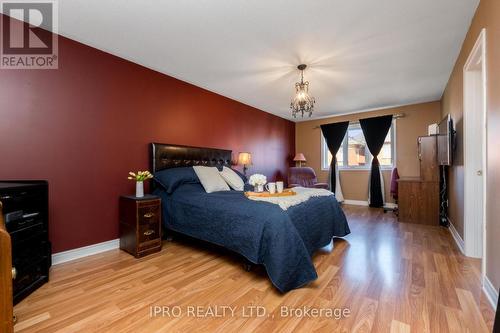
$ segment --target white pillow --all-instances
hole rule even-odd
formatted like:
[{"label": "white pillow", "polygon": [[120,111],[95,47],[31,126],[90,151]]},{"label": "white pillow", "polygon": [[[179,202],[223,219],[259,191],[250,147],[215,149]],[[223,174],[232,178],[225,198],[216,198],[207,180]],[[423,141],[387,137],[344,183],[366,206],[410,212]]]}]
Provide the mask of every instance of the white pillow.
[{"label": "white pillow", "polygon": [[240,176],[234,171],[231,169],[224,166],[222,171],[218,171],[227,184],[233,189],[239,191],[243,191],[244,189],[244,183]]},{"label": "white pillow", "polygon": [[227,184],[224,180],[220,175],[218,170],[216,167],[192,166],[201,183],[207,193],[210,193],[218,191],[229,191],[230,189]]}]

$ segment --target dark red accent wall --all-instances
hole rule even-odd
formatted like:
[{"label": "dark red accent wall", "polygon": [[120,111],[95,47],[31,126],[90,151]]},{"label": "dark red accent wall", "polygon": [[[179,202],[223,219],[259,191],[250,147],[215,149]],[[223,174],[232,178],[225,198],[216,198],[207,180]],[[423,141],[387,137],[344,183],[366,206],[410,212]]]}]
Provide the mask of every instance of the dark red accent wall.
[{"label": "dark red accent wall", "polygon": [[294,123],[235,101],[65,38],[59,37],[59,70],[0,70],[0,179],[48,179],[50,186],[50,234],[54,253],[118,238],[118,195],[134,193],[134,184],[126,179],[128,171],[149,169],[149,142],[155,142],[232,149],[234,159],[239,151],[253,152],[254,163],[249,172],[261,172],[274,179],[286,179],[286,173],[295,147],[295,127]]}]

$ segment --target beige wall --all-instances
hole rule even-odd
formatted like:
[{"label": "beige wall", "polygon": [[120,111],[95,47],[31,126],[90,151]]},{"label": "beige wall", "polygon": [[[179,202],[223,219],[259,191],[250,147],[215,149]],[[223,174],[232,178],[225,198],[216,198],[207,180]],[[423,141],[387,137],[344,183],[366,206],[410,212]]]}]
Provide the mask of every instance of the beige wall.
[{"label": "beige wall", "polygon": [[[396,120],[396,163],[400,176],[419,176],[419,163],[417,155],[417,137],[427,134],[428,125],[439,121],[441,117],[441,107],[440,102],[427,103],[367,112],[296,123],[296,152],[302,152],[306,157],[308,166],[314,168],[320,181],[328,181],[328,171],[321,171],[321,130],[314,128],[322,124],[349,120],[354,121],[364,118],[382,115],[404,113],[406,117]],[[341,170],[340,175],[342,188],[345,199],[367,201],[368,187],[369,171],[365,170]],[[383,172],[386,194],[386,199],[390,199],[390,170]]]},{"label": "beige wall", "polygon": [[487,194],[486,203],[487,207],[486,222],[486,275],[496,289],[500,288],[500,266],[497,258],[500,251],[500,206],[497,202],[500,194],[500,150],[497,146],[500,140],[500,0],[481,0],[480,4],[467,35],[442,99],[442,115],[451,114],[456,124],[458,134],[457,141],[458,145],[456,162],[450,171],[449,187],[450,209],[449,215],[451,221],[462,236],[464,228],[463,213],[463,135],[463,67],[480,33],[482,28],[486,28],[487,34],[486,46],[487,50],[486,60],[487,66],[487,143],[488,147],[487,170]]}]

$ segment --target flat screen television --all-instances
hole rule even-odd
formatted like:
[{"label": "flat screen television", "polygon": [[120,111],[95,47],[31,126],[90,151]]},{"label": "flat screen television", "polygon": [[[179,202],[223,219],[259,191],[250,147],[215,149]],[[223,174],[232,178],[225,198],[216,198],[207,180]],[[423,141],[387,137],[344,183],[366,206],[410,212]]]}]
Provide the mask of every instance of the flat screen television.
[{"label": "flat screen television", "polygon": [[443,165],[448,166],[452,165],[453,159],[453,144],[454,136],[453,121],[450,115],[448,115],[439,123],[438,128],[437,146],[438,154],[438,161],[439,165]]}]

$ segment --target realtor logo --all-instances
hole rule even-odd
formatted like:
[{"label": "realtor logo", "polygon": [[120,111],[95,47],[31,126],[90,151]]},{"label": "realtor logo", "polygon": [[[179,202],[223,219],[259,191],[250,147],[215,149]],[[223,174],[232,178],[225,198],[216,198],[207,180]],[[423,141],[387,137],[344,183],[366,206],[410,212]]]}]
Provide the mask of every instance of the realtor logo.
[{"label": "realtor logo", "polygon": [[57,30],[58,26],[57,15],[57,3],[53,0],[48,0],[40,1],[36,0],[26,1],[0,1],[0,7],[1,11],[4,15],[2,21],[0,64],[1,69],[58,69],[58,45]]}]

